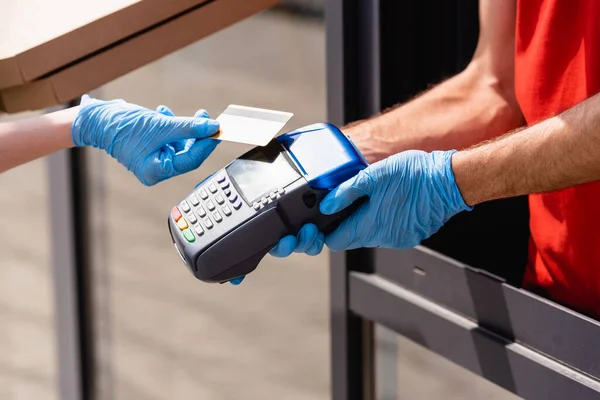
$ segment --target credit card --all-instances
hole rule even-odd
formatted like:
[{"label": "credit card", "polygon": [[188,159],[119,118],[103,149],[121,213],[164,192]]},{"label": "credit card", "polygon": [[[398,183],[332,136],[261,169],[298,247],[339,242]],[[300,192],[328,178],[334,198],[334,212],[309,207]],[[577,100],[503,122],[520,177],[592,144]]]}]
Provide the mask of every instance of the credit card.
[{"label": "credit card", "polygon": [[264,146],[270,142],[280,131],[292,117],[294,113],[237,105],[229,105],[216,119],[220,124],[220,129],[218,133],[212,136],[221,140],[249,144],[257,146]]}]

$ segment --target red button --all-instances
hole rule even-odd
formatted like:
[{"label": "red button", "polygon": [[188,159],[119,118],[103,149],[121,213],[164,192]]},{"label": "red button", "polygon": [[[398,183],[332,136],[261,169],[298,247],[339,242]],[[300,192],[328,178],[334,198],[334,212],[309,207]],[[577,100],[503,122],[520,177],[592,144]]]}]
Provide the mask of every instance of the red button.
[{"label": "red button", "polygon": [[181,212],[179,211],[177,207],[173,207],[171,214],[175,222],[179,221],[179,220],[182,216]]}]

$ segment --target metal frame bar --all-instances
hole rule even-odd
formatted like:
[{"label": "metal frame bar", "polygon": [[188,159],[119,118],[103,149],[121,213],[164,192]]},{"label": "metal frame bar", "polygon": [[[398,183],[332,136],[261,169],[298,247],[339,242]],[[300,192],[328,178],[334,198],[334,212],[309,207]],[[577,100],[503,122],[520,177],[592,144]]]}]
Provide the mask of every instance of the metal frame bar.
[{"label": "metal frame bar", "polygon": [[384,325],[496,384],[526,399],[555,400],[568,398],[585,399],[597,399],[600,394],[600,381],[590,377],[562,363],[482,327],[475,322],[445,308],[417,294],[374,274],[351,272],[349,277],[350,291],[350,310],[364,318]]},{"label": "metal frame bar", "polygon": [[[82,148],[72,148],[48,156],[48,177],[49,183],[53,274],[59,386],[60,398],[68,400],[85,400],[93,398],[95,373],[92,292],[90,256],[91,252],[90,230],[88,219],[88,192],[86,150]],[[66,106],[70,107],[78,104],[74,101]]]},{"label": "metal frame bar", "polygon": [[[347,253],[331,254],[330,284],[331,321],[332,381],[332,398],[336,400],[356,400],[360,399],[375,400],[373,362],[374,358],[373,347],[373,325],[367,320],[361,318],[354,314],[349,312],[349,301],[348,260]],[[361,259],[366,254],[356,255],[355,259]]]},{"label": "metal frame bar", "polygon": [[[426,347],[438,354],[519,396],[528,399],[596,399],[600,397],[600,361],[594,357],[596,349],[585,344],[594,344],[600,328],[600,323],[535,295],[510,286],[492,275],[473,269],[426,248],[420,247],[404,251],[378,250],[372,253],[334,253],[332,267],[339,272],[332,276],[332,290],[332,306],[336,316],[361,322],[353,324],[346,323],[344,331],[339,320],[331,327],[333,344],[342,339],[332,353],[334,384],[346,384],[346,389],[336,388],[333,399],[368,399],[379,398],[374,390],[365,394],[364,385],[375,373],[373,361],[360,356],[372,353],[373,343],[364,341],[364,326],[370,322],[377,323]],[[425,297],[424,293],[433,294],[435,301]],[[354,338],[352,343],[342,338]],[[454,310],[461,306],[463,313]],[[345,271],[345,276],[340,276],[339,271]],[[347,346],[340,349],[340,342]],[[344,375],[345,370],[354,373]]]},{"label": "metal frame bar", "polygon": [[527,291],[507,284],[501,279],[484,271],[473,268],[425,247],[419,246],[413,249],[400,252],[387,250],[381,250],[376,253],[375,272],[379,275],[472,320],[477,320],[479,325],[508,339],[522,343],[592,376],[600,376],[600,350],[595,346],[587,346],[582,344],[595,342],[600,332],[600,322]]},{"label": "metal frame bar", "polygon": [[[326,27],[327,81],[328,89],[327,94],[328,120],[340,126],[353,121],[371,116],[380,110],[379,53],[379,0],[362,0],[350,2],[342,0],[328,0],[325,6]],[[350,312],[348,308],[348,272],[372,263],[366,261],[372,258],[372,254],[368,249],[331,255],[330,283],[332,350],[332,395],[334,400],[374,399],[376,382],[374,372],[376,359],[374,343],[375,331],[372,323]]]},{"label": "metal frame bar", "polygon": [[70,400],[81,400],[82,384],[80,373],[81,365],[79,342],[79,323],[76,269],[76,257],[72,238],[74,237],[72,183],[69,178],[70,168],[68,153],[65,151],[48,156],[48,176],[50,200],[52,255],[54,298],[55,331],[57,343],[56,353],[58,362],[59,391],[61,399]]}]

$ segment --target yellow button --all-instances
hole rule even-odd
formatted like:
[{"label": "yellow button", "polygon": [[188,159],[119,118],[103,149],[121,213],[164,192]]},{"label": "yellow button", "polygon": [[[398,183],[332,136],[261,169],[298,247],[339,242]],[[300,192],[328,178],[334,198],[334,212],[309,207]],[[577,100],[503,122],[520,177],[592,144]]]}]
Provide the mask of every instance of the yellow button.
[{"label": "yellow button", "polygon": [[183,230],[188,228],[188,225],[185,219],[183,218],[181,218],[177,223],[178,227],[183,231]]}]

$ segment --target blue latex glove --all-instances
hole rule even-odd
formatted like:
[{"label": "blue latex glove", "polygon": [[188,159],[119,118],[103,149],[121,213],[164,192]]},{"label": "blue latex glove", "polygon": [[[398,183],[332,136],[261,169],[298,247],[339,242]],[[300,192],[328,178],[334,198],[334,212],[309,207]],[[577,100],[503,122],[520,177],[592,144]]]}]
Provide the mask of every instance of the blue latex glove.
[{"label": "blue latex glove", "polygon": [[326,237],[325,243],[333,251],[349,250],[364,247],[375,247],[401,249],[413,247],[436,232],[453,216],[459,212],[472,209],[464,201],[455,182],[451,162],[452,154],[456,151],[437,151],[430,153],[413,150],[397,154],[371,165],[354,177],[343,183],[329,194],[320,204],[320,211],[325,214],[331,214],[341,211],[362,196],[366,195],[370,198],[362,205],[333,232]]},{"label": "blue latex glove", "polygon": [[[362,205],[333,232],[325,238],[325,244],[333,251],[349,250],[364,247],[376,247],[402,249],[413,247],[439,230],[441,226],[457,213],[473,209],[465,204],[455,182],[451,164],[452,151],[428,153],[414,150],[397,154],[371,165],[354,177],[348,180],[332,191],[320,204],[320,211],[324,214],[331,214],[341,211],[359,198],[366,195],[370,198]],[[306,245],[303,239],[299,237],[295,248],[289,249],[294,244],[291,239],[280,255],[287,256],[293,251],[302,250]]]},{"label": "blue latex glove", "polygon": [[208,137],[219,131],[219,122],[208,118],[206,110],[199,110],[193,117],[176,117],[166,106],[159,106],[157,111],[152,110],[120,100],[102,101],[83,95],[80,108],[72,127],[72,136],[75,146],[91,146],[102,149],[135,174],[141,183],[150,186],[172,177],[191,171],[199,167],[215,148],[220,141]]},{"label": "blue latex glove", "polygon": [[281,258],[289,256],[294,252],[299,253],[305,253],[312,256],[317,255],[321,252],[325,241],[324,234],[318,231],[316,225],[312,224],[305,224],[300,230],[297,236],[289,235],[281,239],[279,243],[269,252],[272,256]]}]

